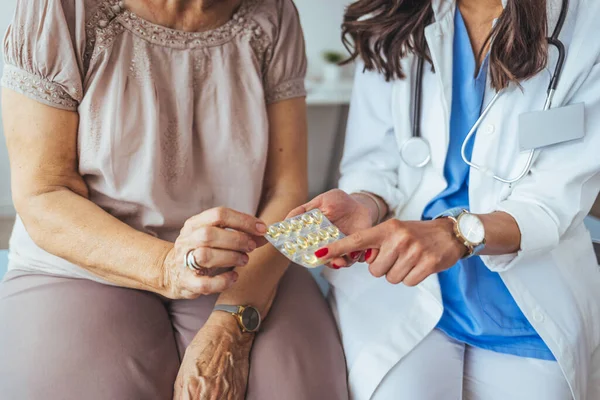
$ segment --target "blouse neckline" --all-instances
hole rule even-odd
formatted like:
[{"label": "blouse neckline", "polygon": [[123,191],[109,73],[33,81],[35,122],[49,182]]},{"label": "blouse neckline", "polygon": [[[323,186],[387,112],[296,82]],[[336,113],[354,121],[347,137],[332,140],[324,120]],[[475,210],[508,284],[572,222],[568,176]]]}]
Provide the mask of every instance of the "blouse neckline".
[{"label": "blouse neckline", "polygon": [[143,18],[126,8],[121,0],[106,0],[108,8],[112,13],[115,20],[119,22],[123,27],[137,36],[151,43],[162,46],[178,49],[185,49],[199,47],[218,46],[228,41],[244,29],[249,19],[249,15],[254,9],[260,0],[242,0],[238,9],[228,21],[222,25],[216,28],[204,31],[194,32],[189,32],[170,28],[159,25],[149,21]]}]

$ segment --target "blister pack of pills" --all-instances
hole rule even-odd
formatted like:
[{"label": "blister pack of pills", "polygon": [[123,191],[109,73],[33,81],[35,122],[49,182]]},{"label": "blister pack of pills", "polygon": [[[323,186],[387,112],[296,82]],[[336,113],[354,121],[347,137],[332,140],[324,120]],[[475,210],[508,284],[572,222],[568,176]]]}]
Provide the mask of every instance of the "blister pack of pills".
[{"label": "blister pack of pills", "polygon": [[269,226],[266,238],[280,252],[293,262],[307,268],[316,268],[324,263],[314,255],[315,251],[345,237],[343,233],[324,216],[320,210],[316,209],[303,214]]}]

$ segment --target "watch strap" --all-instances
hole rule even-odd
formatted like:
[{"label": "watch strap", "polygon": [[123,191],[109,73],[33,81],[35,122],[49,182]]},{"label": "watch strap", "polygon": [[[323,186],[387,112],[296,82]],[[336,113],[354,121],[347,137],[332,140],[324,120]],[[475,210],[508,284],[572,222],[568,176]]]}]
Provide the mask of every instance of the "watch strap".
[{"label": "watch strap", "polygon": [[227,312],[233,314],[239,314],[241,310],[241,306],[231,305],[218,304],[216,305],[215,305],[213,310],[216,311],[222,311]]},{"label": "watch strap", "polygon": [[464,212],[469,212],[465,209],[460,207],[456,207],[447,210],[441,213],[433,219],[445,218],[448,217],[457,218]]},{"label": "watch strap", "polygon": [[478,245],[473,247],[473,252],[472,250],[471,254],[464,258],[469,258],[474,256],[478,256],[483,250],[485,247],[485,241]]}]

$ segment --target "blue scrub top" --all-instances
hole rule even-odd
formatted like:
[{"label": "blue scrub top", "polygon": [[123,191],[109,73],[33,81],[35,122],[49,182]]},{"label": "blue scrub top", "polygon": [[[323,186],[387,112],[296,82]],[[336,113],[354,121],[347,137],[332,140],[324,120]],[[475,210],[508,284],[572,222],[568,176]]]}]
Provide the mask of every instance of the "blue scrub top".
[{"label": "blue scrub top", "polygon": [[[451,337],[475,347],[518,356],[548,360],[556,359],[523,314],[514,300],[498,274],[489,270],[478,256],[458,262],[455,266],[439,274],[444,307],[443,315],[437,327]],[[470,169],[461,157],[461,146],[466,136],[479,117],[481,112],[487,77],[487,58],[476,76],[475,57],[464,21],[457,7],[455,15],[454,55],[453,62],[453,93],[450,126],[450,138],[447,158],[444,171],[449,186],[428,204],[422,218],[428,220],[452,208],[458,207],[469,209],[468,185]],[[467,149],[467,156],[471,158],[473,143],[472,139]]]}]

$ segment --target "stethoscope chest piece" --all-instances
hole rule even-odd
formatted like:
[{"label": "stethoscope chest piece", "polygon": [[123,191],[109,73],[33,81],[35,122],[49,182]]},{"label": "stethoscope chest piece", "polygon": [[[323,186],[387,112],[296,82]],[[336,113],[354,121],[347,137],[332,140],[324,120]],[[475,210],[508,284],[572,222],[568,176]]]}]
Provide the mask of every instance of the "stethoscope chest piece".
[{"label": "stethoscope chest piece", "polygon": [[431,161],[431,152],[430,147],[427,141],[420,137],[411,137],[401,146],[401,159],[409,166],[415,168],[423,168]]}]

